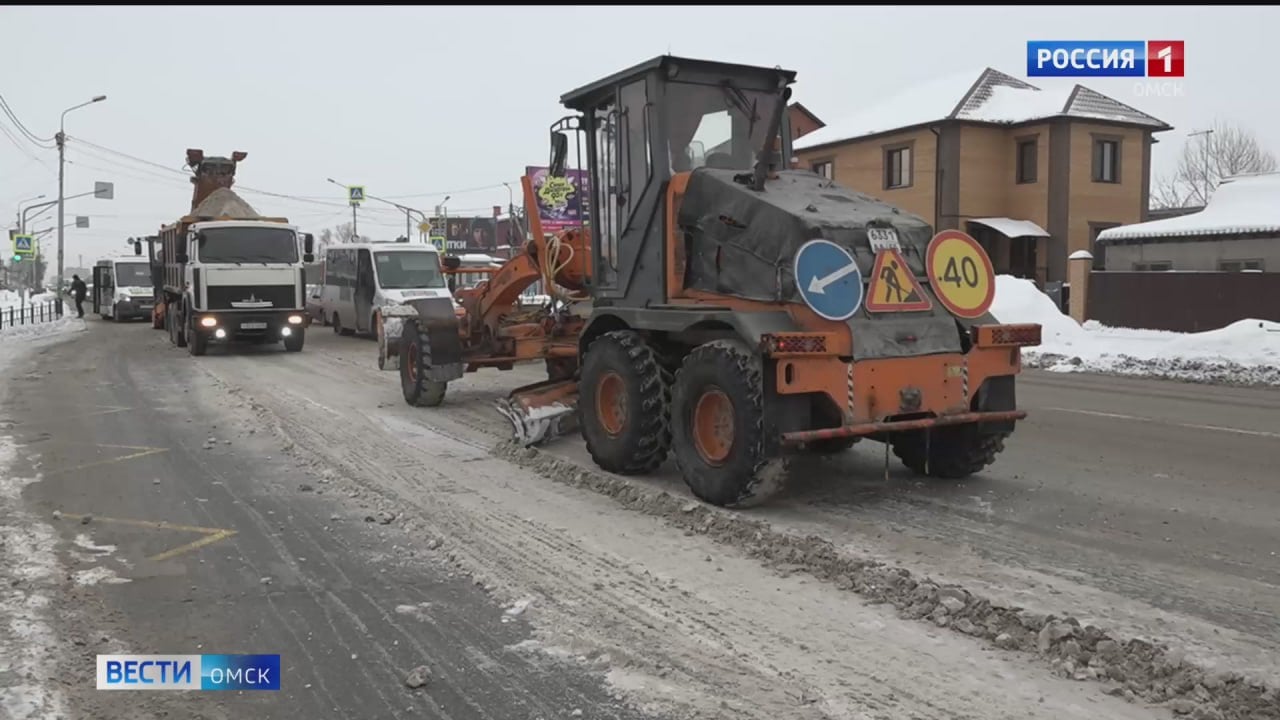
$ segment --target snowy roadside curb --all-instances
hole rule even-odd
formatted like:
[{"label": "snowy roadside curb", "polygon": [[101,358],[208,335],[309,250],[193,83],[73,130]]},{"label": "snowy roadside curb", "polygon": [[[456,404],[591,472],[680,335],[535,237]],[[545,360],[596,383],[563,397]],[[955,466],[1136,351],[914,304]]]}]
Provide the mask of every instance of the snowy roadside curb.
[{"label": "snowy roadside curb", "polygon": [[991,310],[992,316],[1003,323],[1039,323],[1042,328],[1041,345],[1022,349],[1024,367],[1064,373],[1085,372],[1211,384],[1251,386],[1280,386],[1280,323],[1257,319],[1243,319],[1218,329],[1193,333],[1107,327],[1090,320],[1082,325],[1060,311],[1053,301],[1028,280],[1002,275],[997,277],[995,298]]},{"label": "snowy roadside curb", "polygon": [[669,494],[512,442],[504,442],[494,447],[493,454],[554,481],[609,496],[625,508],[661,518],[670,525],[740,550],[772,568],[800,571],[875,602],[893,605],[900,615],[982,640],[1000,649],[1027,652],[1048,661],[1054,674],[1080,681],[1094,680],[1108,684],[1105,693],[1136,701],[1161,703],[1177,714],[1190,714],[1198,720],[1279,717],[1280,691],[1235,673],[1198,667],[1179,650],[1138,638],[1122,639],[1072,617],[1034,613],[969,592],[958,585],[942,585],[910,571],[842,553],[832,543],[817,536],[802,537],[773,528],[769,523]]}]

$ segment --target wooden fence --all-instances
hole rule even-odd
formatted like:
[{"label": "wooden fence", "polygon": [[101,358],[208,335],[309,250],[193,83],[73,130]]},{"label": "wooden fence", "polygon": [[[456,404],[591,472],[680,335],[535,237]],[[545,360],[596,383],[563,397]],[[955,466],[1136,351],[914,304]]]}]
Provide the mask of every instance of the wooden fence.
[{"label": "wooden fence", "polygon": [[1220,328],[1242,319],[1258,319],[1280,322],[1280,273],[1231,272],[1135,272],[1095,271],[1089,277],[1086,317],[1107,326],[1191,332],[1198,332]]}]

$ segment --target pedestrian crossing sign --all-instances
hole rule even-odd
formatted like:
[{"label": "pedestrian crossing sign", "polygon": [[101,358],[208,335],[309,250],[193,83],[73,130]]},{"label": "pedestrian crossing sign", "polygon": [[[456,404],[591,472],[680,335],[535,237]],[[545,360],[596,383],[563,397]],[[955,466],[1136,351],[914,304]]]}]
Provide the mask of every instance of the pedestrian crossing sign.
[{"label": "pedestrian crossing sign", "polygon": [[926,311],[932,309],[932,303],[899,250],[890,247],[877,252],[875,264],[870,277],[869,288],[864,305],[867,311],[874,312]]},{"label": "pedestrian crossing sign", "polygon": [[350,205],[359,205],[365,198],[364,186],[348,186]]},{"label": "pedestrian crossing sign", "polygon": [[15,255],[31,255],[34,251],[34,243],[33,236],[27,235],[13,235],[13,250]]}]

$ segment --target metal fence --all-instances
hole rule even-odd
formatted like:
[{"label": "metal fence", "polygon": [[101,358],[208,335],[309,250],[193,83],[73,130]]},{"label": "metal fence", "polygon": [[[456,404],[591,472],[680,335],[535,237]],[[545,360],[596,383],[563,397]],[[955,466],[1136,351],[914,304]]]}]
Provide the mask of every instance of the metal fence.
[{"label": "metal fence", "polygon": [[41,302],[0,308],[0,329],[16,326],[40,324],[58,319],[62,314],[60,310],[61,301],[50,300]]},{"label": "metal fence", "polygon": [[1280,273],[1236,272],[1161,272],[1097,271],[1090,274],[1086,317],[1107,326],[1187,332],[1197,332],[1221,328],[1239,320],[1252,318],[1280,322]]}]

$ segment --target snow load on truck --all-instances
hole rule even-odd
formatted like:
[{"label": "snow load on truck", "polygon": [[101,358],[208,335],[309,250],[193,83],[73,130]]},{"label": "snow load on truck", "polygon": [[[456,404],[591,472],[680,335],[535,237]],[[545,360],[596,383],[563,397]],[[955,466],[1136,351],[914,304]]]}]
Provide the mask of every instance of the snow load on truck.
[{"label": "snow load on truck", "polygon": [[198,206],[192,214],[198,217],[212,217],[221,218],[225,217],[241,219],[253,219],[261,217],[248,203],[237,195],[233,190],[226,188],[217,188],[206,197]]}]

